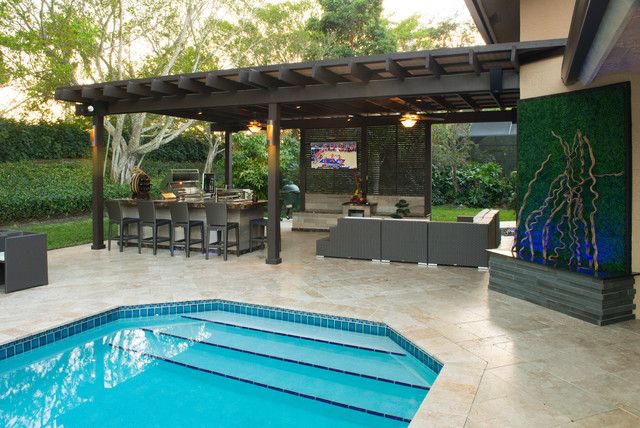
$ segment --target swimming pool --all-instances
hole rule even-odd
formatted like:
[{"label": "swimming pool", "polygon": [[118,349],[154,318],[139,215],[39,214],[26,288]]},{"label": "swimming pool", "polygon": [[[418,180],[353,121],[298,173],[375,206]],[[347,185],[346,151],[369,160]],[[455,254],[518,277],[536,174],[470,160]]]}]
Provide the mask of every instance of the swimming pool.
[{"label": "swimming pool", "polygon": [[407,426],[434,382],[442,365],[384,324],[224,301],[206,301],[118,308],[20,341],[0,347],[0,425],[9,427],[36,426],[227,426],[384,427]]}]

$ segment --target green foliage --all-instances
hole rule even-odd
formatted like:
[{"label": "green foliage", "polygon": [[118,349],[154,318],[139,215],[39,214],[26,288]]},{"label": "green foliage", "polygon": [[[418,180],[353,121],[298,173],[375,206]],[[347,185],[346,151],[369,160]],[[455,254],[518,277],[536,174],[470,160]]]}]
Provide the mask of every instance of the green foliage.
[{"label": "green foliage", "polygon": [[147,164],[147,161],[164,161],[187,162],[200,162],[204,163],[206,159],[208,150],[207,143],[199,136],[189,133],[184,133],[173,140],[157,149],[146,156],[143,166]]},{"label": "green foliage", "polygon": [[325,58],[358,56],[392,52],[396,50],[396,45],[395,41],[388,31],[388,23],[382,17],[382,0],[318,0],[323,12],[321,18],[311,17],[306,25],[312,36],[313,42],[307,55],[308,58]]},{"label": "green foliage", "polygon": [[[91,160],[59,160],[57,161],[25,161],[0,163],[0,224],[31,219],[56,217],[81,214],[90,211],[91,205],[92,183]],[[110,198],[130,195],[129,186],[105,183],[105,197]]]},{"label": "green foliage", "polygon": [[50,123],[42,122],[33,124],[18,122],[13,120],[0,118],[0,162],[36,159],[83,158],[90,156],[89,133],[77,125],[63,122]]},{"label": "green foliage", "polygon": [[[233,168],[234,172],[233,183],[234,187],[254,189],[259,198],[267,198],[267,183],[268,171],[267,158],[268,154],[265,135],[263,133],[252,135],[248,135],[244,133],[235,133],[233,144]],[[281,140],[280,154],[281,172],[281,185],[288,181],[297,182],[298,178],[299,151],[300,143],[293,132],[283,132]],[[223,163],[222,158],[218,162]]]},{"label": "green foliage", "polygon": [[453,204],[484,208],[491,207],[511,206],[514,196],[514,190],[513,183],[503,175],[501,166],[495,163],[487,163],[483,164],[469,163],[456,170],[457,178],[460,188],[459,192],[455,192],[454,182],[451,169],[443,169],[434,165],[433,172],[433,203],[438,205],[447,204]]}]

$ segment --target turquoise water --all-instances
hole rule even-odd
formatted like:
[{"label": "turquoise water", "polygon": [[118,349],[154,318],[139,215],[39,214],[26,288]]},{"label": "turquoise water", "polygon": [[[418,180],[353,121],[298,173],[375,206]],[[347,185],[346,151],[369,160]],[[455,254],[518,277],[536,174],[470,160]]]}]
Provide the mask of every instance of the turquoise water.
[{"label": "turquoise water", "polygon": [[350,332],[218,311],[178,316],[160,316],[135,320],[120,320],[0,362],[0,425],[7,427],[37,427],[41,426],[76,427],[128,426],[145,427],[171,426],[270,427],[294,426],[315,427],[384,427],[407,426],[437,375],[387,337]]}]

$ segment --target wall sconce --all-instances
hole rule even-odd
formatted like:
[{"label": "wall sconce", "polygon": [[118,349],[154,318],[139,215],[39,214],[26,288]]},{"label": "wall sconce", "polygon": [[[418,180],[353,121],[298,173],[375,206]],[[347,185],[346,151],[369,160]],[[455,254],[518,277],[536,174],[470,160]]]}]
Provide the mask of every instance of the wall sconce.
[{"label": "wall sconce", "polygon": [[96,146],[95,139],[95,129],[92,127],[89,131],[89,136],[91,148]]}]

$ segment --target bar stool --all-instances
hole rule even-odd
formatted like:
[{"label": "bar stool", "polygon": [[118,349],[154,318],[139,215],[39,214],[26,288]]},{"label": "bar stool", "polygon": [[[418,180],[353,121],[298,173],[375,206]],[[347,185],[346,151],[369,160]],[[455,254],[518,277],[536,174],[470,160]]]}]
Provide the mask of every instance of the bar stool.
[{"label": "bar stool", "polygon": [[[249,251],[252,252],[253,250],[253,243],[258,242],[263,245],[267,240],[266,234],[266,230],[268,223],[268,219],[261,217],[262,218],[257,218],[250,220],[249,225],[250,223],[250,246]],[[262,233],[258,236],[254,236],[253,233],[254,227],[259,227]]]},{"label": "bar stool", "polygon": [[[214,245],[218,248],[222,245],[224,261],[227,261],[228,247],[236,247],[235,251],[238,258],[240,254],[239,240],[239,222],[228,222],[228,214],[227,207],[225,203],[210,202],[205,204],[205,209],[207,222],[206,229],[206,259],[209,259],[210,237],[211,231],[222,232],[222,243],[218,239]],[[233,229],[235,229],[235,242],[229,243],[228,240],[228,232]]]},{"label": "bar stool", "polygon": [[[169,203],[170,212],[172,220],[172,232],[176,227],[180,227],[184,229],[185,238],[177,241],[176,242],[174,233],[171,234],[170,250],[173,257],[174,248],[176,244],[185,247],[186,257],[190,257],[190,249],[191,245],[201,243],[202,251],[205,252],[204,235],[205,228],[203,220],[191,220],[189,208],[187,202],[176,202],[178,201]],[[191,229],[195,227],[200,228],[200,239],[191,239]]]},{"label": "bar stool", "polygon": [[[140,255],[143,244],[151,244],[153,249],[153,254],[157,255],[157,246],[159,242],[165,242],[170,241],[173,234],[173,229],[171,226],[171,220],[165,219],[158,219],[156,213],[156,208],[153,201],[143,200],[138,200],[139,224],[139,234],[141,238],[138,242],[138,252]],[[167,224],[169,231],[169,237],[159,236],[159,228]],[[143,229],[144,226],[151,227],[152,235],[148,238],[144,238]]]},{"label": "bar stool", "polygon": [[[107,200],[105,203],[108,215],[108,250],[111,251],[111,240],[117,237],[121,253],[126,243],[128,246],[129,239],[135,239],[140,240],[139,225],[139,218],[125,217],[124,218],[120,201],[114,200]],[[138,225],[138,235],[133,235],[128,233],[128,226],[132,224]],[[113,226],[118,225],[118,236],[113,237]]]}]

